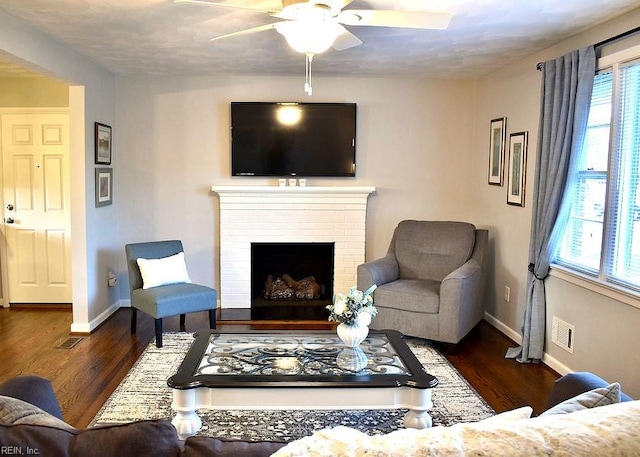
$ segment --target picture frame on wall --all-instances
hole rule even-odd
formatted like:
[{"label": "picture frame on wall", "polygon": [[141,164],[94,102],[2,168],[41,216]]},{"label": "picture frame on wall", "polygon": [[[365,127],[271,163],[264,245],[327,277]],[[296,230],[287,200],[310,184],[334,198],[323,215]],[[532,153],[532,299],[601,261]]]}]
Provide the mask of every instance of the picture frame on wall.
[{"label": "picture frame on wall", "polygon": [[112,128],[108,125],[96,122],[95,125],[95,164],[99,164],[110,165],[112,160]]},{"label": "picture frame on wall", "polygon": [[524,207],[525,199],[526,173],[527,152],[528,144],[528,132],[524,131],[511,134],[509,138],[508,180],[507,183],[507,204]]},{"label": "picture frame on wall", "polygon": [[492,119],[490,125],[490,146],[489,163],[488,184],[501,186],[503,185],[504,163],[507,136],[506,131],[506,117],[501,117],[503,118]]},{"label": "picture frame on wall", "polygon": [[113,201],[112,197],[113,189],[113,173],[111,168],[95,168],[95,207],[101,207],[111,205]]}]

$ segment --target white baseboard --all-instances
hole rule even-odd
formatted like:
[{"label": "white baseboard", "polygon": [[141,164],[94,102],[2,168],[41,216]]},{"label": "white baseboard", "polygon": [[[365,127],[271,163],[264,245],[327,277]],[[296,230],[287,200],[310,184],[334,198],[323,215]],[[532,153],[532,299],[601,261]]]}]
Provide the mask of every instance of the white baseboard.
[{"label": "white baseboard", "polygon": [[[485,312],[484,319],[490,324],[518,344],[521,344],[522,338],[520,334],[493,316]],[[542,362],[561,375],[563,375],[575,371],[560,362],[556,359],[545,352],[543,355]]]},{"label": "white baseboard", "polygon": [[565,375],[575,371],[563,364],[553,357],[544,352],[542,362],[554,370],[561,375]]},{"label": "white baseboard", "polygon": [[521,335],[493,316],[485,312],[484,317],[485,320],[494,327],[518,344],[521,344],[522,340]]},{"label": "white baseboard", "polygon": [[91,321],[87,323],[72,323],[71,328],[71,333],[75,333],[86,334],[90,333],[103,323],[121,307],[126,306],[131,306],[128,299],[124,304],[125,300],[119,300],[104,311]]}]

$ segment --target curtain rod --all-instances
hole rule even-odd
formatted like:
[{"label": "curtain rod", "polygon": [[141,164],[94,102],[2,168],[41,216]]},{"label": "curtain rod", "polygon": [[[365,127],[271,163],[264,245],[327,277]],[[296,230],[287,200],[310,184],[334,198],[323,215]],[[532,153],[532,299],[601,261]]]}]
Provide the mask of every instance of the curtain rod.
[{"label": "curtain rod", "polygon": [[[627,31],[594,44],[594,47],[596,50],[601,47],[621,39],[634,34],[640,32],[640,26],[635,28]],[[543,62],[538,62],[536,65],[536,69],[540,72],[542,69]]]},{"label": "curtain rod", "polygon": [[640,32],[640,26],[635,28],[627,31],[613,37],[606,39],[595,44],[594,43],[594,48],[598,48],[616,41],[618,40],[634,34]]}]

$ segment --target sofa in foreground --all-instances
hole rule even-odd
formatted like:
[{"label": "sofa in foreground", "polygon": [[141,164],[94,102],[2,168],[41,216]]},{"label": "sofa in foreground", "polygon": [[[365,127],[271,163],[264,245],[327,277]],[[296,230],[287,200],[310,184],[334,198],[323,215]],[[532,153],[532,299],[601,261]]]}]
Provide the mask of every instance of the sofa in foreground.
[{"label": "sofa in foreground", "polygon": [[483,421],[421,430],[402,429],[385,435],[371,436],[346,427],[323,430],[291,443],[252,442],[195,436],[181,442],[168,420],[145,421],[77,430],[62,421],[62,415],[50,382],[42,378],[31,376],[14,378],[0,385],[0,448],[5,454],[55,456],[186,456],[220,456],[257,457],[273,455],[277,457],[310,456],[424,456],[503,455],[516,456],[557,455],[640,456],[640,401],[634,401],[622,393],[618,383],[609,384],[591,373],[573,373],[559,379],[554,387],[547,412],[530,419],[531,407],[525,407],[499,414]]}]

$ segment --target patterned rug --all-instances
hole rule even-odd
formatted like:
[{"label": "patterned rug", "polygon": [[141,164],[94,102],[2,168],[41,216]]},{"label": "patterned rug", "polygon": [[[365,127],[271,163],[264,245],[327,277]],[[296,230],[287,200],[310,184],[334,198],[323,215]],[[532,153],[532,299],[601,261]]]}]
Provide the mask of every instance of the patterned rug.
[{"label": "patterned rug", "polygon": [[[198,411],[204,425],[198,435],[236,438],[255,441],[260,440],[292,441],[321,429],[342,425],[349,426],[370,434],[384,434],[404,427],[402,421],[407,409],[392,410],[339,410],[331,411],[309,410],[263,411]],[[193,340],[191,333],[164,333],[163,338],[163,348],[157,348],[153,342],[147,347],[139,359],[93,420],[91,426],[119,423],[149,419],[171,419],[174,415],[171,410],[172,392],[165,382],[177,370]],[[407,338],[408,345],[429,373],[437,377],[440,383],[432,392],[434,407],[431,413],[434,426],[476,421],[492,416],[495,412],[455,369],[427,340]]]}]

